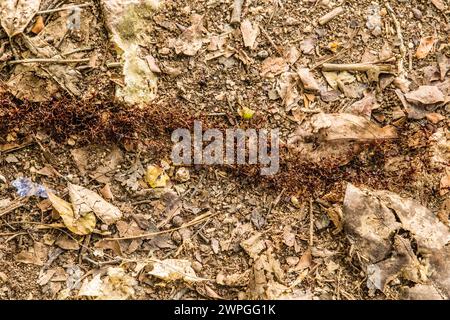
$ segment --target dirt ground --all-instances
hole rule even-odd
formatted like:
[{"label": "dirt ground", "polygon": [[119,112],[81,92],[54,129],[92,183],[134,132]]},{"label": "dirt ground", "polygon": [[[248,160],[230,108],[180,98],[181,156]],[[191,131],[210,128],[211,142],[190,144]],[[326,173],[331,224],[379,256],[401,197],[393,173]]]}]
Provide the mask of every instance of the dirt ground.
[{"label": "dirt ground", "polygon": [[[382,289],[369,288],[366,256],[346,223],[344,201],[348,184],[371,190],[387,190],[416,201],[448,228],[449,203],[449,138],[450,56],[449,4],[444,1],[411,1],[253,0],[244,2],[240,25],[230,24],[234,0],[164,0],[159,9],[142,13],[145,24],[127,28],[143,34],[141,48],[158,66],[156,98],[142,106],[129,106],[115,98],[116,86],[124,87],[120,61],[109,38],[101,1],[92,1],[93,6],[82,8],[82,33],[70,32],[58,38],[49,31],[44,38],[68,50],[87,47],[92,49],[74,54],[73,59],[89,58],[88,62],[68,64],[80,73],[79,96],[35,76],[11,82],[16,67],[8,61],[16,60],[6,33],[0,31],[0,42],[11,55],[0,61],[0,299],[85,299],[89,294],[80,295],[81,288],[98,275],[110,286],[104,297],[151,299],[404,299],[417,282],[397,271]],[[205,127],[279,128],[281,132],[280,169],[275,176],[261,177],[257,166],[188,166],[183,169],[170,163],[171,133],[175,128],[191,128],[194,119],[202,120]],[[318,113],[341,114],[372,94],[367,119],[379,128],[393,127],[397,135],[395,139],[377,139],[354,145],[337,147],[345,159],[312,158],[287,146],[293,133]],[[12,183],[19,177],[27,177],[68,202],[68,182],[95,191],[121,211],[122,217],[112,225],[99,221],[87,236],[69,231],[48,199],[36,196],[20,197]],[[362,62],[389,65],[393,72],[383,73],[372,82],[369,74],[352,70],[332,88],[323,75],[323,63],[354,64]],[[439,86],[445,99],[413,113],[413,107],[400,99],[421,86]],[[169,259],[186,260],[198,281],[186,281],[186,275],[156,276],[157,263]],[[202,17],[202,27],[198,27],[202,45],[190,54],[180,41],[195,18]],[[148,166],[162,167],[170,181],[161,188],[153,188],[145,177]],[[308,90],[309,82],[297,79],[292,83],[285,79],[302,68],[308,68],[320,88]],[[259,31],[251,46],[246,46],[241,33],[244,19]],[[367,21],[377,4],[381,23],[379,33]],[[340,6],[344,11],[323,25],[319,23],[322,16]],[[434,43],[422,58],[417,52],[426,37]],[[45,15],[44,31],[61,17],[56,13]],[[413,240],[412,249],[422,265],[426,259]],[[14,50],[27,52],[23,40],[17,38]],[[403,75],[410,82],[408,91],[396,79]],[[243,119],[241,110],[255,111],[251,119]],[[444,165],[434,165],[439,147]],[[62,1],[59,5],[80,4],[85,1]],[[442,299],[449,296],[438,280]],[[36,23],[34,17],[25,33],[36,36],[29,29]],[[447,140],[437,148],[436,137]],[[114,278],[111,269],[125,273]],[[310,153],[322,150],[319,143]],[[414,238],[410,229],[405,237]],[[41,9],[51,1],[42,1]]]}]

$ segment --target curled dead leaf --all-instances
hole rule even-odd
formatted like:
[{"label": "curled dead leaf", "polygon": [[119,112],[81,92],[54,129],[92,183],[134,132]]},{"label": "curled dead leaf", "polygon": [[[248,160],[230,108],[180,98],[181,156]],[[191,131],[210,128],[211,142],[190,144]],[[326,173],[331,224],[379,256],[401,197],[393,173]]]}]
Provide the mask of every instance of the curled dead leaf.
[{"label": "curled dead leaf", "polygon": [[96,193],[81,186],[69,183],[68,186],[69,194],[72,204],[74,212],[74,215],[76,218],[81,217],[90,212],[92,212],[101,220],[105,223],[109,225],[114,223],[122,217],[121,211],[115,206],[111,204],[104,200],[101,196]]},{"label": "curled dead leaf", "polygon": [[92,233],[95,227],[96,223],[96,219],[94,213],[90,212],[82,216],[77,219],[75,218],[73,209],[71,204],[56,196],[52,192],[48,191],[49,200],[54,208],[60,216],[68,229],[74,233],[80,235],[86,235]]}]

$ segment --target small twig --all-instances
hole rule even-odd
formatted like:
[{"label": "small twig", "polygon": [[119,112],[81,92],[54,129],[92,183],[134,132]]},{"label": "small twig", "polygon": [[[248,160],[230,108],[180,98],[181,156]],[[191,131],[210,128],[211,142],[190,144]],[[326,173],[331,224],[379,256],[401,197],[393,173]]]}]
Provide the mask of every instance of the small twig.
[{"label": "small twig", "polygon": [[40,15],[57,12],[62,11],[71,10],[84,7],[92,6],[92,3],[84,3],[86,4],[74,5],[58,8],[46,10],[39,11],[35,14],[37,15]]},{"label": "small twig", "polygon": [[151,237],[153,237],[157,235],[169,233],[198,224],[202,222],[207,219],[211,218],[214,216],[218,215],[219,213],[212,214],[210,213],[202,217],[198,217],[187,223],[182,225],[182,226],[170,229],[157,232],[148,233],[140,235],[135,236],[121,237],[113,238],[115,237],[105,238],[103,239],[105,240],[124,240],[141,239]]},{"label": "small twig", "polygon": [[400,77],[405,76],[406,74],[404,68],[404,61],[407,51],[406,47],[404,43],[403,37],[400,24],[396,16],[394,11],[388,2],[386,0],[385,4],[386,8],[394,22],[394,23],[396,30],[398,39],[400,43],[399,50],[400,48],[400,58],[398,61],[398,73]]},{"label": "small twig", "polygon": [[327,23],[336,17],[344,12],[344,8],[342,7],[337,7],[331,11],[320,18],[319,17],[319,21],[318,21],[320,25],[323,25]]},{"label": "small twig", "polygon": [[276,198],[270,205],[268,212],[268,215],[270,215],[273,209],[277,206],[280,201],[282,196],[286,189],[284,188],[283,188]]},{"label": "small twig", "polygon": [[28,59],[14,60],[7,63],[7,64],[12,65],[18,64],[37,63],[52,63],[67,64],[76,63],[89,62],[90,59],[63,59],[43,58],[36,58],[34,59]]},{"label": "small twig", "polygon": [[270,36],[265,29],[261,26],[259,27],[263,34],[272,46],[277,52],[281,57],[283,54],[283,53],[276,45]]},{"label": "small twig", "polygon": [[388,72],[392,71],[392,67],[389,65],[379,65],[368,63],[364,63],[344,64],[340,64],[324,63],[322,66],[322,70],[325,71],[359,71],[364,72],[371,71],[375,69],[377,69],[382,72]]},{"label": "small twig", "polygon": [[61,53],[61,55],[62,57],[70,55],[81,52],[91,51],[94,49],[91,47],[85,47],[87,48],[83,48],[75,49],[71,51],[65,53]]},{"label": "small twig", "polygon": [[109,68],[114,68],[121,67],[122,65],[122,63],[118,62],[109,62],[111,63],[106,63],[106,66]]},{"label": "small twig", "polygon": [[237,24],[241,22],[242,9],[244,2],[244,0],[234,0],[233,6],[233,10],[230,23],[233,24]]}]

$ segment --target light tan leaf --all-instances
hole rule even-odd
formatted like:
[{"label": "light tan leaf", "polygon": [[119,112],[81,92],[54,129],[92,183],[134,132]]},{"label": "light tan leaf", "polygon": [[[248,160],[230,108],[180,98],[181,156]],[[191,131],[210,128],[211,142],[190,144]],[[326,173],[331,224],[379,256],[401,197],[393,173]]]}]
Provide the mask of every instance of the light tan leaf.
[{"label": "light tan leaf", "polygon": [[407,93],[405,95],[406,100],[411,103],[429,105],[434,104],[441,103],[445,101],[445,97],[441,90],[435,86],[420,86],[418,89]]},{"label": "light tan leaf", "polygon": [[431,1],[435,7],[441,11],[445,11],[446,9],[446,5],[444,1],[442,0],[431,0]]},{"label": "light tan leaf", "polygon": [[156,260],[151,262],[152,269],[147,273],[151,275],[163,280],[168,281],[185,280],[183,281],[190,282],[204,281],[208,279],[198,278],[194,270],[192,269],[191,262],[187,260],[171,259],[167,259],[165,260]]},{"label": "light tan leaf", "polygon": [[107,269],[107,274],[102,280],[100,273],[96,275],[89,282],[86,278],[78,293],[78,296],[83,296],[94,297],[100,300],[125,300],[133,297],[135,293],[134,287],[137,285],[137,281],[125,272],[125,270],[119,267],[111,267]]},{"label": "light tan leaf", "polygon": [[421,59],[425,58],[430,52],[432,49],[436,40],[437,39],[433,36],[428,36],[423,38],[422,38],[416,52],[416,58]]},{"label": "light tan leaf", "polygon": [[257,233],[245,240],[243,240],[240,244],[240,246],[246,251],[248,255],[254,259],[256,259],[259,255],[266,247],[265,243],[263,239],[261,239],[262,235],[261,233]]},{"label": "light tan leaf", "polygon": [[48,191],[48,196],[51,203],[53,207],[61,217],[64,223],[69,230],[76,234],[81,235],[86,235],[92,233],[95,227],[96,221],[95,215],[91,211],[84,216],[80,217],[79,219],[75,219],[73,210],[71,204],[56,196],[52,192]]},{"label": "light tan leaf", "polygon": [[56,240],[55,245],[65,250],[79,250],[80,246],[78,242],[75,240],[66,236],[61,236]]},{"label": "light tan leaf", "polygon": [[261,76],[264,77],[269,78],[273,78],[278,75],[284,72],[288,72],[289,67],[284,59],[285,58],[277,57],[269,57],[263,61],[261,68]]},{"label": "light tan leaf", "polygon": [[317,81],[312,74],[309,69],[305,68],[301,68],[298,70],[298,74],[303,85],[305,90],[315,91],[319,91],[319,86]]},{"label": "light tan leaf", "polygon": [[9,37],[12,37],[23,32],[23,31],[39,9],[40,4],[41,0],[2,0],[0,3],[0,19],[1,25],[7,33]]},{"label": "light tan leaf", "polygon": [[259,33],[259,28],[257,24],[253,24],[247,19],[246,19],[241,23],[240,28],[245,46],[250,48],[254,50],[255,46],[256,39]]},{"label": "light tan leaf", "polygon": [[34,247],[29,249],[31,250],[20,252],[15,258],[15,260],[22,263],[40,265],[38,266],[43,266],[46,260],[47,256],[48,249],[45,245],[41,243],[36,241],[33,246]]},{"label": "light tan leaf", "polygon": [[111,204],[104,200],[101,196],[96,193],[81,186],[69,183],[68,186],[69,194],[72,204],[74,212],[75,217],[81,217],[91,212],[95,213],[96,216],[105,223],[109,225],[114,223],[122,217],[121,211],[115,206]]},{"label": "light tan leaf", "polygon": [[203,16],[198,15],[194,14],[191,18],[192,25],[182,32],[181,36],[180,36],[175,43],[175,52],[178,54],[182,53],[188,56],[195,56],[201,48],[203,44],[203,38],[202,34],[205,29],[203,26]]}]

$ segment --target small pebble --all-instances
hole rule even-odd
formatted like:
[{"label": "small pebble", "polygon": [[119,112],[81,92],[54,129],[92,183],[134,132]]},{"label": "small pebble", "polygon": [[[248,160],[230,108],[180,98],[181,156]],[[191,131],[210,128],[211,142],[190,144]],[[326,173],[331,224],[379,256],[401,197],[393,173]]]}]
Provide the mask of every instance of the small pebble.
[{"label": "small pebble", "polygon": [[173,226],[174,225],[175,227],[179,227],[184,223],[183,218],[178,215],[176,216],[172,219]]},{"label": "small pebble", "polygon": [[421,20],[423,16],[422,12],[418,9],[417,8],[413,8],[412,11],[414,15],[415,18],[419,20]]},{"label": "small pebble", "polygon": [[269,55],[268,51],[264,50],[262,50],[258,52],[257,55],[260,58],[264,59],[268,57]]},{"label": "small pebble", "polygon": [[199,272],[201,271],[203,266],[202,265],[202,264],[197,261],[194,261],[192,264],[192,268],[193,268],[195,272]]}]

